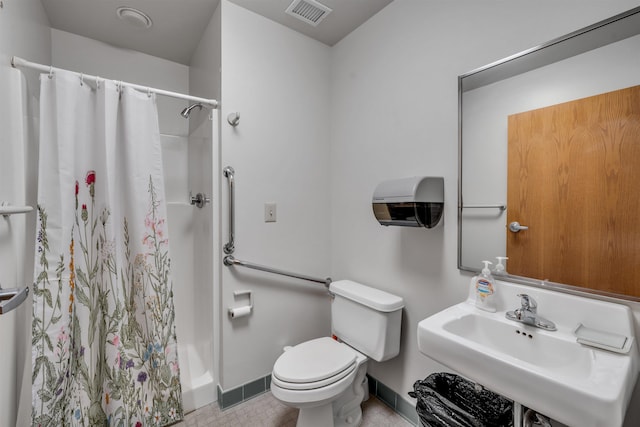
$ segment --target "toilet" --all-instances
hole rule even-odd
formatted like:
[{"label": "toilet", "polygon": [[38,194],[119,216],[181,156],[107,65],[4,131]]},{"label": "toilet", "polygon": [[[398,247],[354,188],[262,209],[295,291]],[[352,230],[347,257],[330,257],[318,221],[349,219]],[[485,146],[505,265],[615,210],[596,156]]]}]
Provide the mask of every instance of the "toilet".
[{"label": "toilet", "polygon": [[333,337],[320,337],[289,348],[275,361],[271,378],[271,389],[273,396],[287,406],[299,408],[297,427],[359,426],[362,418],[361,403],[368,398],[368,387],[366,377],[368,358],[380,362],[398,356],[400,346],[401,316],[404,303],[401,297],[348,280],[332,282],[329,289],[334,296],[331,305],[331,320]]}]

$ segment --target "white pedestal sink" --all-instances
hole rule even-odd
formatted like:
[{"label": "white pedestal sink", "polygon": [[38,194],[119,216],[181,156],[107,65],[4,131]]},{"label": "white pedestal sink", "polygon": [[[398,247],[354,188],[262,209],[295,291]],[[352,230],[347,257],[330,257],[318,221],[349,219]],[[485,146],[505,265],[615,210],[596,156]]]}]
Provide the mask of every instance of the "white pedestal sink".
[{"label": "white pedestal sink", "polygon": [[[491,313],[475,308],[475,289],[472,281],[468,299],[421,321],[418,326],[418,345],[420,352],[482,385],[513,400],[572,427],[613,427],[622,425],[628,404],[635,385],[638,372],[638,352],[635,340],[632,313],[628,306],[500,281],[497,282],[495,300],[498,312]],[[556,324],[558,331],[547,331],[506,319],[505,312],[520,307],[520,298],[516,295],[525,293],[533,297],[538,302],[538,313]],[[604,332],[629,337],[621,353],[578,344],[574,331],[579,324]]]}]

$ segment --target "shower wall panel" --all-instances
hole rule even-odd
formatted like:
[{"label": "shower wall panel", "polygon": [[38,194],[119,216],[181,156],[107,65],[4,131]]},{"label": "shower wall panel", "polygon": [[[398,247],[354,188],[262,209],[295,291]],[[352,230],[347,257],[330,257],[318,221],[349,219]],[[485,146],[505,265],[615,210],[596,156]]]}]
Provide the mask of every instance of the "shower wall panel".
[{"label": "shower wall panel", "polygon": [[[37,95],[39,90],[37,73],[12,69],[10,65],[10,58],[14,55],[49,64],[51,57],[50,29],[42,6],[39,0],[23,0],[16,2],[5,2],[5,7],[0,8],[0,200],[14,204],[35,204],[35,174],[30,173],[36,167],[37,121],[38,108]],[[29,425],[31,412],[30,311],[31,301],[29,297],[19,308],[0,317],[0,342],[4,343],[0,354],[0,364],[3,368],[0,372],[0,426]],[[24,286],[32,280],[35,233],[35,213],[7,218],[0,217],[0,285],[7,287]]]}]

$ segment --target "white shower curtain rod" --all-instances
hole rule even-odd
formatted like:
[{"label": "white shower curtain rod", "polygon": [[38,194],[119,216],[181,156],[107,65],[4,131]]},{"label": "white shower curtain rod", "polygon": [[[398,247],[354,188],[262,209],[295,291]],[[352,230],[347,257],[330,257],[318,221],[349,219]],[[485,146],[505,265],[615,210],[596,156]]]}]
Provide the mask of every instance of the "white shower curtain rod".
[{"label": "white shower curtain rod", "polygon": [[[170,91],[119,81],[113,80],[115,82],[119,85],[133,88],[145,92],[149,92],[157,94],[204,104],[212,108],[218,108],[218,102],[214,99],[207,99]],[[43,72],[54,73],[57,71],[68,71],[50,66],[31,62],[16,56],[13,56],[11,62],[12,67],[16,68],[21,67],[29,68]],[[98,81],[99,79],[104,80],[110,80],[77,72],[69,71],[82,79]]]}]

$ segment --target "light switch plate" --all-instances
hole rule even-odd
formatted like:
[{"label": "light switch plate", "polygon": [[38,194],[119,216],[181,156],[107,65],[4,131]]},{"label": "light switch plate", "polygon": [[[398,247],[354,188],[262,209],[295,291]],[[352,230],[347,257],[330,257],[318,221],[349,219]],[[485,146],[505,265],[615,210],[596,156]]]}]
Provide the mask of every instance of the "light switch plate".
[{"label": "light switch plate", "polygon": [[267,222],[276,222],[276,203],[265,203],[264,206],[264,221]]}]

